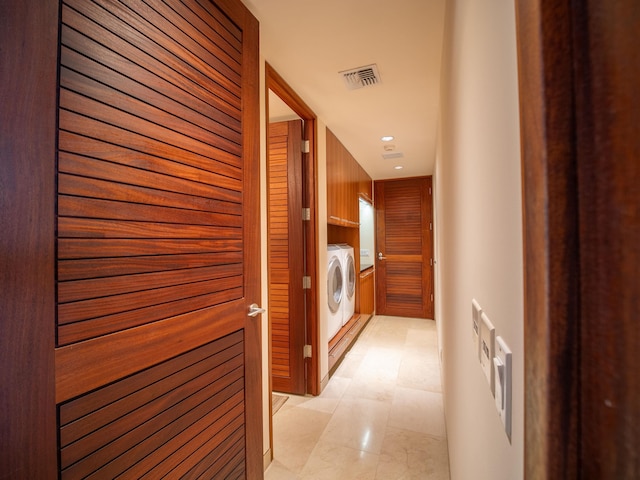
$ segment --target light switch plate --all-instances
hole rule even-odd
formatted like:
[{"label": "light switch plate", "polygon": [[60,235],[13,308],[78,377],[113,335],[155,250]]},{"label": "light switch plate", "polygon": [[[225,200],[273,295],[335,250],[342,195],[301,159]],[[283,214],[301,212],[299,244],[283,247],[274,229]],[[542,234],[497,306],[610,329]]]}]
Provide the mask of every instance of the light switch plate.
[{"label": "light switch plate", "polygon": [[480,355],[480,363],[490,388],[492,395],[494,395],[494,369],[493,364],[495,333],[495,329],[485,312],[481,312],[480,337],[480,346],[481,350]]},{"label": "light switch plate", "polygon": [[476,357],[480,360],[480,330],[481,316],[482,310],[478,302],[474,299],[472,299],[472,339]]},{"label": "light switch plate", "polygon": [[495,383],[495,402],[498,413],[503,424],[509,441],[511,441],[511,409],[512,355],[511,351],[501,336],[497,336],[495,340],[495,355],[493,359]]}]

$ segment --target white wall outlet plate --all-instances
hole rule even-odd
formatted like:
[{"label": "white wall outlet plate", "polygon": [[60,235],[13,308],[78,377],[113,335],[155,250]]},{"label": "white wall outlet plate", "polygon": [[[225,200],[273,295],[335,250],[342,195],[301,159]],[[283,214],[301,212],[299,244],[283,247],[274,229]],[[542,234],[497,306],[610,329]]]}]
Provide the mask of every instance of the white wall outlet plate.
[{"label": "white wall outlet plate", "polygon": [[486,314],[487,313],[481,312],[480,337],[480,346],[481,350],[480,355],[480,363],[490,388],[492,395],[494,395],[494,371],[493,362],[494,352],[495,330],[493,325]]},{"label": "white wall outlet plate", "polygon": [[495,340],[495,354],[493,361],[495,384],[495,402],[498,413],[503,424],[508,438],[511,442],[511,409],[512,355],[511,351],[504,341],[502,337],[497,336]]},{"label": "white wall outlet plate", "polygon": [[474,299],[472,299],[472,339],[476,357],[477,357],[479,361],[480,355],[480,328],[481,316],[482,310],[478,302]]}]

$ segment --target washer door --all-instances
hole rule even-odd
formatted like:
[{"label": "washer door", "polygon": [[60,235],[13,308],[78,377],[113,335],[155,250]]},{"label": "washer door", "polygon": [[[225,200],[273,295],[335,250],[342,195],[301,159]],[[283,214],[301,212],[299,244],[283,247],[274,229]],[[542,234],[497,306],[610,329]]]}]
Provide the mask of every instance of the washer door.
[{"label": "washer door", "polygon": [[356,278],[355,277],[355,266],[354,259],[352,255],[347,255],[346,274],[346,286],[347,298],[352,299],[355,293]]},{"label": "washer door", "polygon": [[328,299],[328,305],[331,312],[336,313],[340,307],[340,304],[342,300],[343,290],[343,274],[338,256],[333,256],[329,263],[327,283]]}]

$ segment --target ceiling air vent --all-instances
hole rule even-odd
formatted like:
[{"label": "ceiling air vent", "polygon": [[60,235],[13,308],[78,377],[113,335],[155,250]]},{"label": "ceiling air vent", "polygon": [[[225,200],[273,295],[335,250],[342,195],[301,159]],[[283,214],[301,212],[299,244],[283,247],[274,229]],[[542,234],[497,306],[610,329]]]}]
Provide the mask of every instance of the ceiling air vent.
[{"label": "ceiling air vent", "polygon": [[349,90],[353,90],[371,86],[381,83],[380,76],[378,70],[377,65],[373,64],[371,65],[365,66],[354,69],[339,72],[342,76],[346,86]]},{"label": "ceiling air vent", "polygon": [[393,153],[388,153],[382,154],[383,159],[388,160],[392,159],[403,158],[403,153],[399,152],[395,152]]}]

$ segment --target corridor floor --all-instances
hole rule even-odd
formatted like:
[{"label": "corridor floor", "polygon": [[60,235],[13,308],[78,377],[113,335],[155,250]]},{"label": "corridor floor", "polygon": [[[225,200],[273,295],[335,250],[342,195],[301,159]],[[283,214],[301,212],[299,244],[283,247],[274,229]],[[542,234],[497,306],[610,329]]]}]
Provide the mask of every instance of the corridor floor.
[{"label": "corridor floor", "polygon": [[449,479],[448,457],[435,323],[431,320],[374,316],[319,397],[290,397],[273,418],[274,460],[265,473],[265,480],[322,479],[369,480],[398,479]]}]

